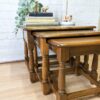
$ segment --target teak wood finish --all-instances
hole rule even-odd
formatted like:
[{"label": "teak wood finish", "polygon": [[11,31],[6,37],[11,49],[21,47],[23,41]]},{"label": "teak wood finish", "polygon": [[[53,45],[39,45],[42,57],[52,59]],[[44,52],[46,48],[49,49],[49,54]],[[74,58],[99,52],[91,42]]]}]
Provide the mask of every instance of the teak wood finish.
[{"label": "teak wood finish", "polygon": [[[49,71],[49,47],[47,41],[49,39],[56,38],[67,37],[65,38],[77,36],[79,37],[80,36],[88,36],[93,35],[91,36],[99,35],[99,33],[97,32],[93,33],[93,32],[91,33],[89,32],[94,30],[95,26],[29,26],[31,27],[26,27],[22,28],[24,29],[24,42],[25,50],[24,48],[25,52],[25,60],[29,70],[30,76],[31,83],[32,82],[36,82],[38,80],[39,75],[35,75],[38,74],[37,67],[35,66],[38,66],[37,61],[38,61],[36,48],[36,44],[38,43],[40,48],[42,59],[42,78],[39,78],[40,79],[42,83],[43,93],[46,94],[50,93],[49,83],[48,79]],[[85,58],[88,58],[87,54],[86,56],[85,54]],[[86,33],[86,31],[88,32],[90,33]],[[85,31],[85,33],[82,32]],[[87,60],[89,59],[84,59]]]},{"label": "teak wood finish", "polygon": [[[78,97],[90,95],[100,93],[100,85],[98,81],[100,80],[100,74],[97,72],[100,72],[100,66],[98,66],[98,55],[100,52],[100,36],[96,36],[92,37],[86,37],[68,38],[56,39],[52,39],[48,40],[48,43],[49,45],[52,49],[57,55],[57,58],[59,63],[59,67],[58,78],[57,76],[58,80],[58,90],[56,90],[57,94],[57,99],[55,100],[70,100]],[[91,82],[97,86],[96,88],[92,88],[80,91],[74,92],[75,93],[70,93],[68,94],[65,89],[65,69],[66,69],[65,65],[66,61],[70,59],[70,57],[73,57],[71,56],[76,56],[76,62],[77,60],[75,71],[78,76],[80,72],[82,74],[87,77],[90,81]],[[79,68],[80,60],[79,62],[80,58],[80,55],[88,55],[91,54],[95,54],[94,57],[92,67],[92,69],[93,70],[89,71],[82,66],[82,68]],[[94,80],[96,79],[97,81]],[[100,32],[99,33],[100,35]]]}]

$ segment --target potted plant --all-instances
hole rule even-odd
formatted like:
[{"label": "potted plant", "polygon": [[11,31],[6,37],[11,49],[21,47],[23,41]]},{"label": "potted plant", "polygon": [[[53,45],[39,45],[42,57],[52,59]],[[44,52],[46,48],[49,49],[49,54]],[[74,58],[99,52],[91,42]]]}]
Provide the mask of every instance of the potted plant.
[{"label": "potted plant", "polygon": [[40,3],[37,2],[39,1],[33,0],[20,0],[18,5],[17,16],[15,18],[16,22],[15,20],[16,28],[15,30],[17,34],[18,30],[18,29],[22,27],[24,23],[25,19],[26,16],[31,12],[35,12],[36,14],[37,11],[40,12],[42,7],[44,6]]}]

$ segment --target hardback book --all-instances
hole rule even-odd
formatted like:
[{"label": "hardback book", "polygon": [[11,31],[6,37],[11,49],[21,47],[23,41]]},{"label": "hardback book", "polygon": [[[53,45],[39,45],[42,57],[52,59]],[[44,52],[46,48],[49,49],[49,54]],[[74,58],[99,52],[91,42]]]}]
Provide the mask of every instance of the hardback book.
[{"label": "hardback book", "polygon": [[29,16],[34,16],[41,17],[39,16],[44,17],[52,17],[53,15],[53,13],[29,13]]},{"label": "hardback book", "polygon": [[27,16],[26,19],[53,19],[55,17],[51,16],[53,17],[44,17],[38,16],[40,17],[36,16]]},{"label": "hardback book", "polygon": [[33,23],[31,22],[36,23],[49,22],[55,22],[56,20],[54,18],[50,19],[40,19],[42,18],[39,19],[35,18],[37,19],[33,18],[35,19],[27,19],[24,21],[28,22]]},{"label": "hardback book", "polygon": [[38,17],[34,16],[36,17],[32,16],[30,16],[32,17],[28,16],[24,19],[27,20],[54,20],[56,18],[52,17]]},{"label": "hardback book", "polygon": [[46,22],[38,23],[31,23],[25,22],[24,25],[27,26],[55,26],[59,25],[59,22],[54,22],[50,23]]}]

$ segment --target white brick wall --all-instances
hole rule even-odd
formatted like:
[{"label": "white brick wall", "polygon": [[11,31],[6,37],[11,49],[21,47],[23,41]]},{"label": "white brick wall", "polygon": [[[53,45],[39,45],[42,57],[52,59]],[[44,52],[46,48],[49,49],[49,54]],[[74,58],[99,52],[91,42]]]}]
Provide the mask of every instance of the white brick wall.
[{"label": "white brick wall", "polygon": [[[16,14],[17,6],[19,0],[0,0],[0,62],[16,60],[24,59],[23,44],[22,34],[20,31],[16,37],[14,33],[13,33],[15,25],[15,21],[14,19]],[[100,0],[69,0],[68,10],[68,14],[72,14],[75,22],[76,22],[77,25],[98,25],[98,21],[100,5]],[[54,16],[58,19],[59,19],[60,21],[65,14],[66,10],[65,4],[66,6],[65,0],[38,0],[41,2],[45,5],[48,5],[49,7],[49,11],[54,12]]]},{"label": "white brick wall", "polygon": [[[14,17],[15,19],[16,13],[17,8],[18,0],[0,0],[0,62],[10,61],[15,60],[22,59],[24,58],[23,49],[23,42],[22,37],[21,35],[19,36],[14,36],[16,35],[12,32],[14,32],[15,22]],[[17,35],[22,34],[20,33]]]},{"label": "white brick wall", "polygon": [[98,26],[99,11],[100,7],[100,0],[69,0],[68,11],[68,13],[73,15],[74,21],[75,21],[77,25],[94,25]]}]

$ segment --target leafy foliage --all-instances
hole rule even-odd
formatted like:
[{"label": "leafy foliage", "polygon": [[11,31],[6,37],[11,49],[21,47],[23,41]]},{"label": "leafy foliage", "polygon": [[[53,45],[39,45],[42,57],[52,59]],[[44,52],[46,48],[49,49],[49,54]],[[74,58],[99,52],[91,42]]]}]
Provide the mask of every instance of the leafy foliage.
[{"label": "leafy foliage", "polygon": [[[18,30],[23,24],[25,20],[25,18],[30,12],[34,12],[34,9],[36,5],[35,0],[20,0],[18,6],[17,16],[15,17],[16,23],[15,21],[16,25],[16,29],[15,30],[17,34]],[[42,4],[40,3],[39,4],[42,8]]]}]

